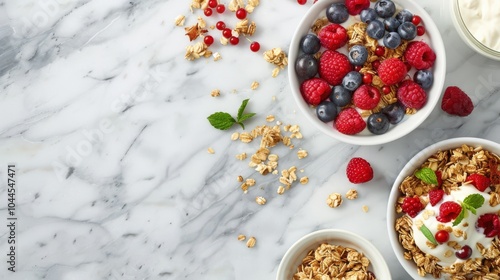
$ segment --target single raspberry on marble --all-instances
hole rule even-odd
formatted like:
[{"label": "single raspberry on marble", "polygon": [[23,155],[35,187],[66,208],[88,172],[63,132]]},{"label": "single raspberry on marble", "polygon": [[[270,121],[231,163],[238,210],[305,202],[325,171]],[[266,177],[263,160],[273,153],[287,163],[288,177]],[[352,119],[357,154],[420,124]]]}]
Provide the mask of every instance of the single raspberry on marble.
[{"label": "single raspberry on marble", "polygon": [[404,54],[404,56],[407,62],[418,70],[421,70],[430,68],[433,66],[436,59],[436,55],[430,46],[426,43],[422,41],[414,41],[409,43],[407,48]]},{"label": "single raspberry on marble", "polygon": [[350,15],[356,15],[360,14],[361,11],[370,7],[370,0],[346,0],[345,3],[347,10]]},{"label": "single raspberry on marble", "polygon": [[405,106],[409,108],[417,109],[421,109],[426,103],[427,99],[427,94],[424,89],[423,89],[416,83],[411,80],[406,80],[401,82],[400,86],[397,91],[397,97],[400,102]]},{"label": "single raspberry on marble", "polygon": [[436,218],[439,222],[446,223],[451,221],[455,219],[460,213],[462,209],[461,205],[455,202],[451,201],[446,201],[441,204],[439,210],[439,214]]},{"label": "single raspberry on marble", "polygon": [[342,25],[334,23],[330,23],[322,28],[318,33],[318,37],[322,46],[330,50],[335,50],[343,46],[347,43],[348,39],[347,31]]},{"label": "single raspberry on marble", "polygon": [[407,73],[407,69],[405,64],[401,60],[397,58],[390,58],[382,61],[379,66],[377,70],[380,78],[385,85],[393,85],[398,83],[402,81],[405,77]]},{"label": "single raspberry on marble", "polygon": [[372,86],[368,85],[362,85],[358,89],[357,88],[353,94],[353,101],[354,105],[361,109],[366,110],[370,110],[376,107],[380,100],[381,96],[381,95],[378,89]]},{"label": "single raspberry on marble", "polygon": [[430,191],[429,190],[428,196],[429,194],[429,201],[431,205],[431,206],[435,206],[439,201],[441,201],[444,195],[444,190],[440,189],[435,189]]},{"label": "single raspberry on marble", "polygon": [[326,50],[321,56],[319,60],[319,64],[318,71],[320,77],[328,82],[332,86],[340,85],[344,77],[352,70],[352,66],[349,61],[346,55],[343,54],[336,51]]},{"label": "single raspberry on marble", "polygon": [[415,196],[411,197],[405,197],[401,206],[403,212],[407,214],[411,217],[413,218],[418,215],[418,214],[424,207],[420,200],[418,196]]},{"label": "single raspberry on marble", "polygon": [[463,116],[461,117],[467,116],[471,114],[474,108],[472,101],[469,96],[458,87],[454,86],[450,86],[446,88],[446,89],[442,99],[441,106],[442,110],[452,115]]},{"label": "single raspberry on marble", "polygon": [[358,133],[364,130],[366,126],[366,123],[358,112],[353,108],[346,108],[339,113],[334,122],[334,124],[338,131],[344,134],[349,135],[353,135]]},{"label": "single raspberry on marble", "polygon": [[472,174],[468,176],[467,175],[466,181],[468,182],[470,181],[472,185],[474,185],[479,191],[483,191],[491,185],[491,182],[489,178],[481,174],[479,174],[475,173],[477,174]]},{"label": "single raspberry on marble", "polygon": [[324,80],[320,78],[314,77],[307,80],[302,83],[300,89],[302,96],[306,102],[311,105],[316,106],[323,101],[327,99],[331,91],[329,84]]},{"label": "single raspberry on marble", "polygon": [[355,157],[350,160],[346,168],[346,174],[350,182],[356,184],[364,183],[370,181],[373,177],[373,170],[369,162],[364,159],[359,157]]}]

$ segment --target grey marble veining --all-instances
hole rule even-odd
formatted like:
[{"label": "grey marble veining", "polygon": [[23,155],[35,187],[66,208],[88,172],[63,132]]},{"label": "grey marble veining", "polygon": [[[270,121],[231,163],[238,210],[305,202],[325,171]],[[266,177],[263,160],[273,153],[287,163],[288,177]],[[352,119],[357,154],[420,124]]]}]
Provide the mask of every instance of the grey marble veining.
[{"label": "grey marble veining", "polygon": [[[262,58],[262,51],[277,47],[288,49],[294,29],[311,3],[301,6],[294,1],[263,1],[251,16],[259,31],[251,38],[261,43],[261,51],[253,54],[248,48],[249,43],[242,40],[239,46],[213,46],[224,58],[216,63],[210,58],[190,62],[184,59],[185,48],[189,43],[183,28],[173,26],[174,17],[186,14],[186,25],[193,25],[201,11],[189,12],[189,1],[157,0],[135,1],[8,0],[0,2],[0,211],[7,218],[6,166],[15,162],[17,170],[17,260],[15,273],[8,272],[6,262],[8,230],[0,226],[1,279],[274,279],[280,260],[288,248],[302,236],[317,229],[334,228],[350,230],[370,240],[383,254],[395,279],[409,279],[390,248],[387,236],[385,210],[390,188],[399,171],[412,156],[428,145],[451,137],[472,136],[500,142],[499,108],[500,64],[474,53],[460,39],[454,30],[446,1],[419,1],[434,19],[442,34],[447,52],[447,74],[444,86],[457,85],[469,93],[476,107],[472,115],[466,118],[450,117],[437,106],[430,116],[418,129],[399,140],[383,145],[362,147],[341,143],[317,132],[299,112],[290,95],[287,72],[283,71],[275,78],[270,77],[273,67]],[[225,132],[213,129],[205,118],[217,110],[235,114],[242,99],[251,98],[247,110],[258,114],[245,124],[249,129],[264,124],[267,115],[272,114],[283,124],[299,124],[304,138],[294,140],[295,150],[281,147],[272,150],[280,156],[279,169],[296,165],[311,181],[306,185],[298,184],[281,196],[276,194],[277,175],[262,176],[233,156],[243,151],[250,155],[259,147],[257,141],[247,144],[230,140],[230,134],[244,131],[236,126]],[[374,180],[359,186],[351,185],[345,176],[346,161],[359,155],[371,162],[375,172]],[[358,190],[359,198],[331,210],[324,201],[331,192],[345,193],[350,187]],[[244,195],[235,179],[238,175],[256,179],[257,183]],[[251,250],[236,238],[238,234],[257,237],[257,245]],[[210,25],[223,18],[234,24],[235,17],[215,15],[207,20]],[[296,151],[301,147],[310,155],[298,161]],[[255,203],[255,196],[266,196],[267,204],[262,206]],[[217,87],[222,95],[214,99],[209,93]],[[254,80],[261,84],[257,91],[249,88]],[[363,204],[370,208],[367,214],[361,210]],[[209,30],[218,39],[218,30]],[[210,146],[215,154],[206,153]]]}]

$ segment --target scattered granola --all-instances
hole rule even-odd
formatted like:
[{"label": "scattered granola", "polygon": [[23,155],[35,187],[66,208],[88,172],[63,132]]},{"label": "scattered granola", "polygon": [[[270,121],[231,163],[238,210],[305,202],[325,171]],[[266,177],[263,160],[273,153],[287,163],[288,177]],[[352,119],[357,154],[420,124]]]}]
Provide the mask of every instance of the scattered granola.
[{"label": "scattered granola", "polygon": [[288,65],[288,59],[286,53],[280,48],[274,48],[272,49],[264,52],[264,59],[268,62],[276,66],[277,66],[273,71],[272,76],[275,77],[278,75],[280,70],[286,68],[284,67]]},{"label": "scattered granola", "polygon": [[277,194],[281,195],[285,192],[285,188],[283,186],[279,186],[277,190]]},{"label": "scattered granola", "polygon": [[275,118],[274,115],[269,115],[266,117],[266,121],[269,122],[274,122]]},{"label": "scattered granola", "polygon": [[244,178],[240,175],[237,177],[237,181],[239,182],[243,182]]},{"label": "scattered granola", "polygon": [[315,249],[309,251],[307,255],[303,258],[302,263],[297,267],[297,271],[293,276],[293,280],[309,280],[316,279],[320,280],[333,279],[357,279],[372,280],[376,279],[373,273],[369,270],[370,260],[362,253],[352,248],[339,245],[333,245],[324,243]]},{"label": "scattered granola", "polygon": [[213,54],[212,53],[209,49],[208,51],[208,46],[203,42],[197,42],[196,44],[192,45],[188,45],[186,48],[185,59],[190,60],[194,60],[203,57],[209,57]]},{"label": "scattered granola", "polygon": [[248,248],[253,248],[256,244],[256,238],[254,237],[250,237],[247,242],[246,244]]},{"label": "scattered granola", "polygon": [[346,194],[346,198],[350,200],[353,200],[357,198],[358,197],[358,193],[357,190],[353,189],[350,189]]},{"label": "scattered granola", "polygon": [[184,15],[180,15],[176,17],[174,23],[175,21],[175,25],[178,26],[183,26],[185,22],[185,17]]},{"label": "scattered granola", "polygon": [[216,89],[212,90],[210,94],[212,97],[216,97],[220,96],[220,91],[219,89]]},{"label": "scattered granola", "polygon": [[238,154],[236,155],[236,159],[241,160],[245,160],[247,158],[247,154],[244,152],[240,154]]},{"label": "scattered granola", "polygon": [[301,159],[302,159],[308,156],[308,152],[305,150],[299,149],[297,153],[298,158]]},{"label": "scattered granola", "polygon": [[215,52],[214,54],[213,52],[214,61],[217,61],[222,59],[222,57],[219,52]]},{"label": "scattered granola", "polygon": [[339,207],[342,203],[343,202],[342,197],[339,193],[333,193],[329,195],[326,201],[327,205],[332,208],[336,208]]},{"label": "scattered granola", "polygon": [[239,240],[237,241],[242,241],[246,240],[246,236],[242,234],[240,234],[241,235],[238,235],[237,239]]},{"label": "scattered granola", "polygon": [[256,90],[259,86],[260,85],[257,81],[253,81],[250,87],[252,90]]},{"label": "scattered granola", "polygon": [[300,180],[299,180],[302,185],[304,185],[308,183],[309,182],[309,178],[306,176],[302,177],[301,176]]},{"label": "scattered granola", "polygon": [[209,31],[200,26],[199,22],[189,27],[185,27],[186,34],[189,38],[190,41],[192,41],[199,37],[201,35]]},{"label": "scattered granola", "polygon": [[209,154],[213,154],[216,152],[212,149],[214,148],[209,147],[207,150],[207,151]]},{"label": "scattered granola", "polygon": [[369,211],[369,207],[367,205],[363,205],[362,208],[363,212],[367,213]]},{"label": "scattered granola", "polygon": [[235,141],[236,140],[239,138],[239,133],[238,132],[234,132],[233,134],[232,132],[231,139],[231,140]]},{"label": "scattered granola", "polygon": [[266,204],[267,200],[263,197],[260,196],[256,197],[256,200],[257,204],[262,205]]}]

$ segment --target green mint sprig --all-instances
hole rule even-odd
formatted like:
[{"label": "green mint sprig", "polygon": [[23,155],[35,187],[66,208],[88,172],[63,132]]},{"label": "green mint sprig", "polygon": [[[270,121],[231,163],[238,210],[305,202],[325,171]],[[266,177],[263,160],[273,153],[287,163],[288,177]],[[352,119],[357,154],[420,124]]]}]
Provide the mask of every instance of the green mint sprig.
[{"label": "green mint sprig", "polygon": [[420,230],[423,234],[432,244],[437,245],[439,245],[438,244],[434,236],[430,230],[424,225],[423,224],[420,228]]},{"label": "green mint sprig", "polygon": [[245,128],[243,122],[249,119],[255,115],[255,113],[243,113],[250,99],[245,99],[240,106],[237,113],[236,119],[232,117],[229,113],[223,112],[218,112],[214,113],[207,117],[208,120],[213,127],[220,130],[225,130],[229,129],[232,125],[236,123],[240,125],[244,130]]},{"label": "green mint sprig", "polygon": [[431,168],[427,168],[427,167],[416,171],[414,175],[419,179],[423,181],[424,183],[437,185],[438,183],[436,174]]},{"label": "green mint sprig", "polygon": [[462,208],[460,213],[455,220],[452,225],[455,226],[461,223],[462,220],[468,216],[468,214],[469,210],[472,214],[476,215],[476,209],[480,208],[484,203],[485,200],[483,196],[479,194],[472,194],[467,196],[461,204]]}]

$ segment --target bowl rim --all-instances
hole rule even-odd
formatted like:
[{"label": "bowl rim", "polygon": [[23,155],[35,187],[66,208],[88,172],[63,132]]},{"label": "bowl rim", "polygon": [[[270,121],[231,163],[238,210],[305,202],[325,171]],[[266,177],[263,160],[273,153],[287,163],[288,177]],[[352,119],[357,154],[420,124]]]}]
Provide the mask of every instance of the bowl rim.
[{"label": "bowl rim", "polygon": [[472,49],[476,52],[486,57],[491,59],[500,61],[500,51],[497,51],[485,45],[478,40],[476,38],[468,28],[463,19],[461,13],[459,3],[460,0],[453,0],[451,6],[450,4],[451,9],[452,19],[453,24],[458,33],[460,38]]},{"label": "bowl rim", "polygon": [[[427,100],[427,104],[415,114],[409,117],[419,117],[412,122],[412,126],[399,124],[392,128],[393,133],[389,132],[381,135],[348,135],[340,133],[335,129],[326,125],[310,113],[311,108],[303,99],[298,88],[298,79],[295,74],[295,60],[299,53],[299,43],[302,36],[304,27],[324,9],[330,4],[343,1],[344,0],[318,0],[306,13],[302,18],[294,32],[288,52],[289,56],[288,71],[288,75],[291,92],[296,104],[301,112],[316,129],[329,136],[344,143],[367,146],[383,144],[396,140],[410,133],[420,126],[428,117],[434,109],[441,97],[445,79],[446,71],[446,58],[443,40],[440,32],[435,23],[427,12],[419,4],[412,0],[392,0],[398,5],[404,7],[411,3],[412,8],[420,15],[426,26],[426,32],[430,39],[430,43],[437,54],[440,54],[434,65],[434,83],[432,87],[428,92],[435,93]],[[400,3],[406,3],[404,6]]]},{"label": "bowl rim", "polygon": [[[293,260],[294,256],[298,253],[297,251],[301,245],[306,246],[310,246],[317,242],[318,247],[323,241],[318,241],[318,239],[326,240],[323,242],[331,242],[329,240],[338,240],[340,244],[345,243],[352,243],[354,249],[360,250],[370,261],[377,278],[391,280],[392,278],[387,264],[384,258],[378,249],[369,241],[363,237],[355,233],[346,230],[338,229],[322,229],[306,234],[293,243],[288,249],[281,260],[276,275],[276,280],[281,280],[285,279],[286,273],[290,271],[287,268]],[[381,274],[380,276],[376,274]]]},{"label": "bowl rim", "polygon": [[428,275],[424,277],[418,275],[416,267],[414,263],[403,258],[403,251],[397,235],[394,229],[394,222],[397,216],[394,210],[395,203],[399,194],[399,185],[405,177],[411,174],[416,167],[437,151],[445,149],[449,149],[454,147],[458,147],[464,144],[476,146],[480,146],[488,150],[494,150],[500,152],[500,144],[490,140],[474,137],[457,137],[443,140],[426,147],[413,156],[406,164],[399,173],[394,182],[391,188],[388,200],[386,218],[387,216],[387,228],[390,242],[392,249],[400,263],[408,274],[414,279],[436,279]]}]

